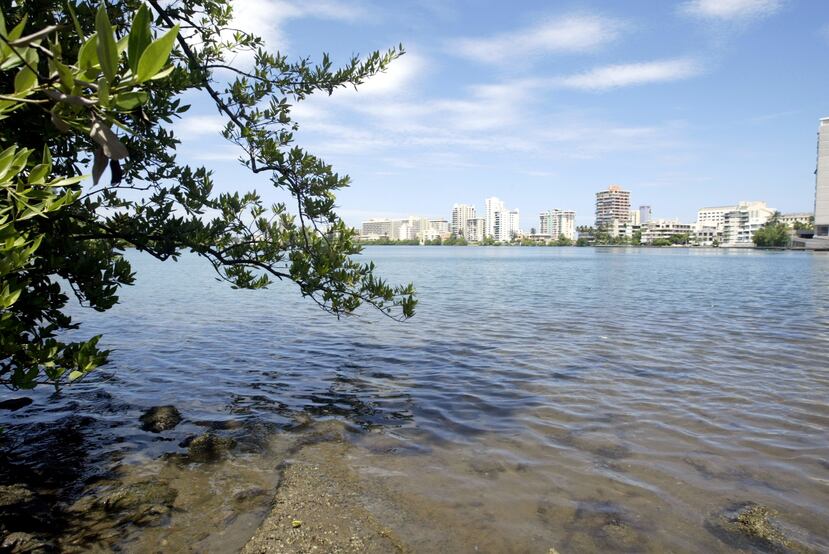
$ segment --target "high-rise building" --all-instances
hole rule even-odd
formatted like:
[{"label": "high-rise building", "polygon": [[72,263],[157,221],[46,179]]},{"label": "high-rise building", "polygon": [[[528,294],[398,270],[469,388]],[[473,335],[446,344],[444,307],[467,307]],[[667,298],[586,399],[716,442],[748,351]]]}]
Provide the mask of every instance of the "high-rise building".
[{"label": "high-rise building", "polygon": [[652,220],[652,211],[651,206],[647,205],[643,205],[639,207],[639,224],[644,225]]},{"label": "high-rise building", "polygon": [[613,220],[620,222],[625,222],[629,220],[630,204],[630,192],[622,190],[618,185],[611,185],[607,190],[596,193],[596,227],[606,228],[612,224]]},{"label": "high-rise building", "polygon": [[464,235],[465,239],[471,242],[481,242],[485,239],[486,223],[486,218],[472,218],[467,220],[466,225],[465,233]]},{"label": "high-rise building", "polygon": [[509,210],[506,208],[504,202],[495,197],[490,197],[485,200],[485,217],[486,223],[485,232],[485,236],[490,237],[494,240],[500,242],[507,242],[512,240],[516,235],[520,234],[520,215],[517,209]]},{"label": "high-rise building", "polygon": [[548,236],[554,240],[558,239],[562,235],[571,240],[576,240],[575,211],[566,211],[555,209],[539,213],[540,222],[538,234]]},{"label": "high-rise building", "polygon": [[474,206],[463,204],[454,204],[452,209],[451,224],[451,233],[457,236],[464,236],[467,228],[467,221],[470,219],[476,218],[476,209]]},{"label": "high-rise building", "polygon": [[500,240],[496,237],[500,235],[500,213],[505,211],[505,203],[496,197],[490,197],[485,200],[485,217],[486,221],[485,236],[498,240]]},{"label": "high-rise building", "polygon": [[627,223],[632,226],[640,226],[641,218],[641,213],[637,210],[630,210],[628,219]]},{"label": "high-rise building", "polygon": [[818,136],[815,206],[815,237],[829,237],[829,118],[824,118],[820,120]]}]

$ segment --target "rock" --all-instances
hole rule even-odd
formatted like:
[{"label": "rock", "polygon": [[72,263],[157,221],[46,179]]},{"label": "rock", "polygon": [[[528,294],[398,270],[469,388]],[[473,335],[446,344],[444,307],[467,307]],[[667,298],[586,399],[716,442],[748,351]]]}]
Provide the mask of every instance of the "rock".
[{"label": "rock", "polygon": [[6,400],[0,402],[0,409],[14,411],[27,406],[31,404],[34,401],[28,397],[21,397],[23,398],[18,398]]},{"label": "rock", "polygon": [[0,549],[4,552],[19,553],[43,553],[55,551],[54,545],[35,536],[28,533],[20,532],[8,533],[0,545]]},{"label": "rock", "polygon": [[171,506],[178,493],[164,481],[147,480],[134,483],[118,488],[108,494],[104,495],[96,500],[95,505],[100,507],[109,512],[120,512],[127,511],[132,512],[157,511],[155,507],[159,505],[166,506]]},{"label": "rock", "polygon": [[4,485],[0,486],[0,508],[22,504],[29,502],[34,498],[34,493],[24,486],[19,484],[15,484],[11,485]]},{"label": "rock", "polygon": [[141,424],[141,429],[147,431],[157,433],[172,429],[178,425],[182,418],[180,412],[173,405],[166,405],[149,408],[140,418]]},{"label": "rock", "polygon": [[742,502],[730,506],[713,521],[707,524],[708,529],[726,543],[737,548],[745,548],[749,546],[768,552],[813,552],[813,550],[784,534],[773,521],[778,514],[773,510],[765,506],[751,502]]},{"label": "rock", "polygon": [[189,442],[188,449],[188,455],[192,461],[203,462],[208,462],[215,461],[219,459],[236,445],[236,441],[229,437],[223,437],[210,433],[206,433],[195,438]]}]

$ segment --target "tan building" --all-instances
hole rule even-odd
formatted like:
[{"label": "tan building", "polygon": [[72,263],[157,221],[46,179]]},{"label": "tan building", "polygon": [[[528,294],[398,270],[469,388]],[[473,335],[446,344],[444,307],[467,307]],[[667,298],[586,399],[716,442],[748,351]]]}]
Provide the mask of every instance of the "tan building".
[{"label": "tan building", "polygon": [[622,190],[618,185],[611,185],[607,190],[596,193],[596,219],[595,224],[597,228],[606,228],[610,226],[614,220],[621,222],[627,222],[630,217],[630,192]]},{"label": "tan building", "polygon": [[816,176],[815,213],[815,238],[829,237],[829,117],[820,120],[818,139],[818,154]]}]

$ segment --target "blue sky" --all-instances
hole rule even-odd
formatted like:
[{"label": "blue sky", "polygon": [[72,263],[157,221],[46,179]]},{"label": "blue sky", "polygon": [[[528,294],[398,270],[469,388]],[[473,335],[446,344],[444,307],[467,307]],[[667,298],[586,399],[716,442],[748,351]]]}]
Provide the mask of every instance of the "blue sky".
[{"label": "blue sky", "polygon": [[[470,203],[482,210],[484,197],[496,195],[522,212],[522,228],[537,226],[537,212],[549,208],[576,209],[578,224],[592,223],[594,192],[616,182],[632,192],[632,204],[651,204],[655,216],[693,221],[698,207],[731,204],[741,200],[764,200],[781,211],[812,211],[814,198],[815,139],[819,117],[829,116],[829,2],[822,0],[653,0],[540,2],[312,0],[237,0],[237,25],[264,36],[270,47],[295,57],[330,53],[335,61],[402,43],[408,53],[359,90],[316,96],[295,106],[295,119],[301,124],[297,142],[353,178],[352,186],[338,195],[341,216],[352,225],[370,217],[419,215],[448,217],[453,202]],[[255,187],[265,198],[279,198],[265,182],[253,180],[235,161],[235,151],[218,136],[219,120],[206,102],[195,100],[190,114],[176,125],[184,158],[215,168],[218,190]]]}]

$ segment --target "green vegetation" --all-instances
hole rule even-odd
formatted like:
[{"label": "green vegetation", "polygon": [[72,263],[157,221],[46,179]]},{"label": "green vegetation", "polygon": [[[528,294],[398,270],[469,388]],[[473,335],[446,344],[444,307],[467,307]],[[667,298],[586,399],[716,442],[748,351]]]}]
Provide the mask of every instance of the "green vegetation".
[{"label": "green vegetation", "polygon": [[808,223],[798,222],[793,223],[793,229],[799,231],[814,231],[814,216],[810,216]]},{"label": "green vegetation", "polygon": [[780,221],[780,212],[775,212],[765,225],[754,233],[753,240],[756,247],[785,247],[789,246],[791,240],[789,227]]},{"label": "green vegetation", "polygon": [[[317,66],[305,58],[292,64],[283,56],[265,51],[260,38],[232,28],[230,0],[181,0],[177,2],[114,0],[107,4],[57,0],[37,2],[3,2],[0,17],[0,119],[0,250],[0,383],[12,389],[27,389],[47,383],[58,387],[82,377],[107,361],[108,351],[98,348],[99,336],[68,343],[64,332],[79,327],[66,312],[70,291],[82,305],[104,312],[118,302],[118,288],[132,283],[135,277],[121,253],[127,246],[166,261],[189,251],[207,259],[220,278],[236,288],[259,289],[278,279],[296,282],[301,293],[332,314],[348,314],[367,303],[400,320],[412,316],[416,302],[412,285],[390,286],[376,276],[373,265],[359,263],[351,257],[361,251],[354,232],[335,214],[335,192],[350,182],[324,161],[294,145],[291,106],[316,92],[331,94],[339,87],[356,86],[385,68],[404,52],[399,48],[351,60],[336,70],[326,54]],[[204,95],[227,121],[222,136],[238,147],[242,166],[252,174],[267,174],[272,186],[291,194],[291,210],[283,203],[267,208],[257,192],[213,194],[213,176],[208,168],[187,166],[176,159],[177,140],[169,125],[188,109],[181,98]],[[256,53],[250,67],[244,70],[231,62],[243,50]],[[80,174],[84,167],[91,167],[91,183]]]}]

